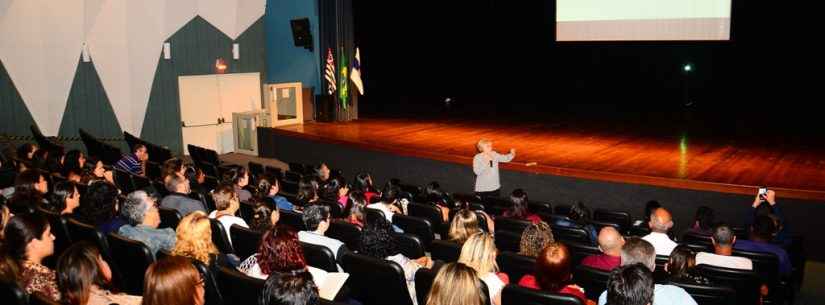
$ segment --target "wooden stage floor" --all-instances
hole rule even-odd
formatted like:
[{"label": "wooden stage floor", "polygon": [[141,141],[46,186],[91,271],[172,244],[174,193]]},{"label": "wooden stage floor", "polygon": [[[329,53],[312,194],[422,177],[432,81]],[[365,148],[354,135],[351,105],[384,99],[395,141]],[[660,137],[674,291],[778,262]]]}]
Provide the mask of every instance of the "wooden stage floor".
[{"label": "wooden stage floor", "polygon": [[409,156],[419,157],[470,165],[475,152],[475,143],[482,138],[493,140],[495,150],[505,153],[512,147],[518,151],[513,163],[501,165],[503,169],[597,180],[697,190],[744,194],[755,194],[756,187],[764,185],[776,190],[778,197],[825,201],[825,149],[805,147],[795,148],[779,145],[747,145],[700,135],[695,137],[668,131],[657,135],[645,134],[611,126],[579,127],[574,124],[528,123],[496,123],[467,120],[363,119],[347,123],[310,123],[277,128],[277,132],[304,138]]}]

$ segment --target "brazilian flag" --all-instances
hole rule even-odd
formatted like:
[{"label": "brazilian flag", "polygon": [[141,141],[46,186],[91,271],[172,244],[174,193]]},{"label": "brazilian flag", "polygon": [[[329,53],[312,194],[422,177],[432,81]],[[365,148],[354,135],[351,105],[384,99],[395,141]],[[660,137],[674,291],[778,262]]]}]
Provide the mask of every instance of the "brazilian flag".
[{"label": "brazilian flag", "polygon": [[349,85],[348,64],[346,52],[343,49],[345,48],[339,48],[339,70],[339,85],[338,89],[339,99],[342,104],[342,109],[347,109],[349,101]]}]

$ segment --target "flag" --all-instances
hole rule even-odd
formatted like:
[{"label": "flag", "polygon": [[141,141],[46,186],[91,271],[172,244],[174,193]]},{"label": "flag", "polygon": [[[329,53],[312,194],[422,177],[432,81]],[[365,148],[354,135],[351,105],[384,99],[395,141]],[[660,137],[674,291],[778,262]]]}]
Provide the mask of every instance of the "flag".
[{"label": "flag", "polygon": [[336,86],[335,69],[334,60],[332,52],[330,47],[328,50],[328,54],[326,62],[325,73],[325,78],[328,84],[328,94],[331,95],[336,92]]},{"label": "flag", "polygon": [[360,94],[363,95],[363,83],[361,79],[360,66],[360,50],[356,46],[354,60],[352,64],[352,70],[351,68],[350,78],[353,84]]},{"label": "flag", "polygon": [[348,68],[347,57],[345,53],[344,48],[339,48],[339,77],[342,81],[339,85],[338,93],[343,109],[347,109],[349,101],[349,90],[348,85],[349,81]]}]

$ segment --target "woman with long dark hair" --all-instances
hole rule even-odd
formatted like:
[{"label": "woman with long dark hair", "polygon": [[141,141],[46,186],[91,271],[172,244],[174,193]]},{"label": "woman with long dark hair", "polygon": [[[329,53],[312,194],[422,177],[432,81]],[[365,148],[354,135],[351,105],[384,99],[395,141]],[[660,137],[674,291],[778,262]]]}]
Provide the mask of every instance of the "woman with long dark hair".
[{"label": "woman with long dark hair", "polygon": [[43,260],[53,254],[55,237],[51,234],[51,230],[48,220],[42,215],[35,213],[27,213],[13,216],[8,222],[4,230],[4,236],[0,250],[2,257],[0,264],[0,279],[11,282],[17,282],[28,293],[39,292],[55,301],[60,301],[61,297],[56,280],[56,272],[41,264]]},{"label": "woman with long dark hair", "polygon": [[141,303],[142,297],[113,293],[107,289],[112,279],[112,272],[107,262],[103,259],[98,250],[93,244],[86,242],[81,242],[73,245],[66,250],[58,260],[56,269],[58,285],[64,304],[71,305],[107,305],[115,303],[122,305],[137,305]]}]

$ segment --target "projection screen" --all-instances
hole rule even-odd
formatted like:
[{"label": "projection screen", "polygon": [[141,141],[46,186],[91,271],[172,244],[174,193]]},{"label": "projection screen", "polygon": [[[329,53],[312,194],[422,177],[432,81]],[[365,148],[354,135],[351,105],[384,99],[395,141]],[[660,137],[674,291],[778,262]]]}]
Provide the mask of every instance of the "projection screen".
[{"label": "projection screen", "polygon": [[556,0],[556,41],[685,41],[730,40],[731,0]]}]

